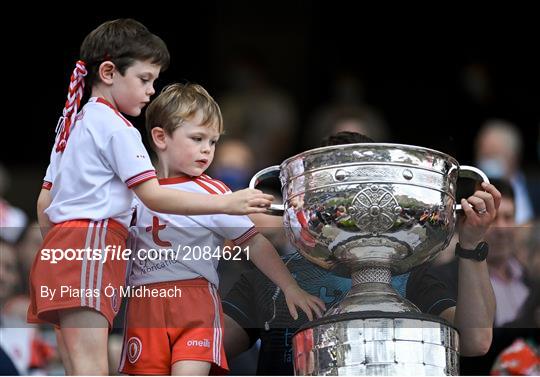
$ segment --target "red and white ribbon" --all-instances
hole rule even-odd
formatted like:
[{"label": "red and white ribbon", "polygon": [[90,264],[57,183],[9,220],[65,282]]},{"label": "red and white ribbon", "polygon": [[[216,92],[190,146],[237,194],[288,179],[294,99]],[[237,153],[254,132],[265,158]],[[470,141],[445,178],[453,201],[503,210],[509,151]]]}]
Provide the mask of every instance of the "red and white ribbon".
[{"label": "red and white ribbon", "polygon": [[85,85],[84,78],[87,74],[87,72],[84,61],[78,60],[76,66],[71,76],[67,98],[63,112],[63,114],[60,118],[56,129],[57,135],[60,131],[60,135],[57,140],[56,152],[63,152],[67,143],[72,125],[74,125],[76,116],[84,93],[84,87]]}]

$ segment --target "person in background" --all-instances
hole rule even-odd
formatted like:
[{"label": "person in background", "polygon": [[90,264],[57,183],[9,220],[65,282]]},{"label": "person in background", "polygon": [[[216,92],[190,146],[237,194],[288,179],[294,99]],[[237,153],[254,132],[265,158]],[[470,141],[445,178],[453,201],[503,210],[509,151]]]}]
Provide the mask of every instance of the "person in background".
[{"label": "person in background", "polygon": [[507,121],[498,119],[493,119],[485,122],[478,133],[475,143],[476,166],[486,173],[489,177],[508,180],[511,184],[514,192],[515,200],[515,224],[521,225],[531,221],[535,216],[533,208],[532,199],[529,193],[528,180],[521,168],[521,161],[523,146],[521,134],[515,125]]}]

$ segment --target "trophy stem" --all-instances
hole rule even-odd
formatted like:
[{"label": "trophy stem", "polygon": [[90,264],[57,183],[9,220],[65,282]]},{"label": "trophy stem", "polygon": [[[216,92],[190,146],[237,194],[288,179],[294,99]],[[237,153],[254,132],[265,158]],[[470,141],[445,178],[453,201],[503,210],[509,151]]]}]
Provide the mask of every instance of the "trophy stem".
[{"label": "trophy stem", "polygon": [[395,313],[421,313],[421,311],[411,302],[398,294],[391,284],[392,274],[390,268],[378,267],[364,267],[351,272],[352,284],[351,289],[342,301],[330,308],[325,315],[325,317],[347,313],[356,312],[377,311]]},{"label": "trophy stem", "polygon": [[381,283],[390,284],[392,275],[389,268],[379,267],[366,267],[352,272],[352,285],[355,286],[360,284],[369,283]]}]

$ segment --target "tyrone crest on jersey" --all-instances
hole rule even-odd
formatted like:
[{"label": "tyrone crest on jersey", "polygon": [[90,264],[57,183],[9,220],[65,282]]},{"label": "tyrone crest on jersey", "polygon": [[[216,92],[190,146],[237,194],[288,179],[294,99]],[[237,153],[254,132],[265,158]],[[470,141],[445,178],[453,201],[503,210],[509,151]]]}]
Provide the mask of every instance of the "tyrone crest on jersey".
[{"label": "tyrone crest on jersey", "polygon": [[136,363],[140,357],[140,356],[142,352],[142,344],[141,340],[137,337],[132,337],[128,340],[127,345],[127,353],[128,361],[132,364]]}]

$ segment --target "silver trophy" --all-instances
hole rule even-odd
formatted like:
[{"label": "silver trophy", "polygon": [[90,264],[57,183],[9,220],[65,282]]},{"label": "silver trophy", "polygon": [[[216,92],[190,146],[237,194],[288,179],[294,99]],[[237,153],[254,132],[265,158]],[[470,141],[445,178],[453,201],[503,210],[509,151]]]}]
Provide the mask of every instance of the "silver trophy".
[{"label": "silver trophy", "polygon": [[399,295],[390,284],[392,275],[400,275],[432,259],[447,246],[454,232],[456,213],[461,207],[456,201],[456,185],[459,176],[488,182],[487,177],[477,168],[459,165],[455,159],[444,153],[422,147],[394,144],[364,143],[332,146],[309,150],[286,160],[280,165],[261,170],[251,180],[250,187],[256,187],[261,180],[280,175],[284,204],[270,206],[270,213],[284,216],[285,229],[290,240],[303,256],[314,264],[352,278],[352,288],[343,300],[329,309],[322,318],[305,324],[293,337],[295,375],[457,375],[459,371],[459,337],[456,329],[440,318],[422,313],[414,304]]}]

